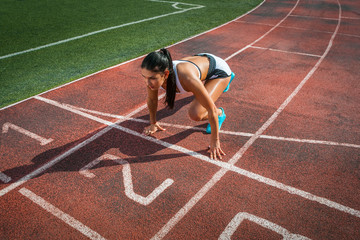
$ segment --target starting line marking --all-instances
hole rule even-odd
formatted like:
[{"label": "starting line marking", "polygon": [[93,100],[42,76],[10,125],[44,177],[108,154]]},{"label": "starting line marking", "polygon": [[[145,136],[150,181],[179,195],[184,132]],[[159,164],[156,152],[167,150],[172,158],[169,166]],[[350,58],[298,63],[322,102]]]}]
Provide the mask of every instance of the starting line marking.
[{"label": "starting line marking", "polygon": [[[345,143],[330,141],[323,140],[305,139],[294,138],[274,136],[268,135],[260,135],[259,138],[272,140],[284,141],[304,143],[315,144],[334,146],[338,146],[356,148],[360,148],[360,144]],[[63,105],[80,111],[94,114],[102,116],[110,117],[124,120],[137,122],[144,123],[149,123],[149,121],[141,119],[133,118],[128,118],[124,116],[92,110],[79,107],[68,104]],[[201,131],[205,132],[205,128],[189,126],[177,124],[172,124],[164,122],[159,121],[160,124],[165,126],[177,128],[182,129],[189,129]],[[220,133],[224,134],[240,136],[251,137],[255,134],[251,133],[239,132],[232,131],[220,130]]]},{"label": "starting line marking", "polygon": [[[62,44],[65,43],[83,38],[94,35],[100,33],[116,29],[132,25],[145,22],[172,15],[183,13],[192,10],[199,9],[204,7],[206,6],[185,3],[179,2],[169,2],[157,0],[149,0],[155,2],[173,3],[173,7],[177,9],[182,9],[179,11],[177,11],[165,14],[136,21],[119,25],[99,30],[88,33],[74,37],[62,40],[44,45],[29,49],[22,51],[17,52],[1,56],[0,55],[0,60],[27,53],[35,51],[49,47]],[[177,7],[178,4],[188,5],[193,7],[185,9]]]},{"label": "starting line marking", "polygon": [[123,166],[122,172],[123,174],[123,179],[125,190],[125,195],[132,200],[146,206],[153,202],[156,198],[170,186],[175,182],[169,178],[162,182],[160,186],[156,187],[149,195],[145,197],[138,194],[134,192],[133,187],[132,177],[130,165],[127,161],[120,158],[114,155],[109,154],[105,154],[100,157],[94,160],[82,168],[79,172],[82,175],[86,177],[91,178],[95,177],[94,173],[89,172],[89,170],[104,160],[112,160],[117,163]]},{"label": "starting line marking", "polygon": [[64,222],[73,228],[77,230],[89,238],[93,240],[104,240],[106,239],[99,234],[83,224],[71,216],[62,211],[42,198],[31,191],[25,188],[23,188],[18,191],[23,195],[39,206],[56,217]]},{"label": "starting line marking", "polygon": [[318,55],[306,53],[297,52],[281,50],[277,49],[261,47],[255,46],[251,46],[250,48],[265,50],[275,51],[278,52],[292,54],[307,56],[320,58],[321,56],[322,55]]}]

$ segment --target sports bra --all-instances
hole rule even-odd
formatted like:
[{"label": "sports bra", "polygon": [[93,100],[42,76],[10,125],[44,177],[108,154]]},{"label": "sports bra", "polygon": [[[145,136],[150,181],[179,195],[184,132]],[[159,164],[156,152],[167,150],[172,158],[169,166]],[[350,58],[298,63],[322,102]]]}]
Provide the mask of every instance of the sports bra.
[{"label": "sports bra", "polygon": [[177,65],[178,64],[182,62],[187,62],[191,63],[198,69],[199,73],[199,79],[201,79],[201,71],[199,67],[194,63],[190,61],[186,60],[177,60],[173,61],[173,69],[175,74],[176,84],[177,89],[178,87],[179,92],[175,92],[178,94],[182,94],[188,92],[186,91],[185,91],[180,82],[179,77],[178,79],[177,68],[176,69]]}]

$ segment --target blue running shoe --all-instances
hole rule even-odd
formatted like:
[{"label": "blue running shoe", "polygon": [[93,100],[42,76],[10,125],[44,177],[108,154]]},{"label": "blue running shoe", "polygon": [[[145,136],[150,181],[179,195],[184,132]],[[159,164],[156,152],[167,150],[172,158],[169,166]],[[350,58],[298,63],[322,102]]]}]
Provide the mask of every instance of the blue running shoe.
[{"label": "blue running shoe", "polygon": [[[222,113],[219,117],[218,115],[219,129],[220,130],[223,123],[226,117],[225,113],[223,108],[219,108],[222,110]],[[206,131],[207,134],[211,134],[211,129],[210,122],[207,126]]]},{"label": "blue running shoe", "polygon": [[224,92],[224,93],[228,91],[231,83],[235,76],[235,75],[232,71],[231,76],[231,78],[229,83],[223,92]]}]

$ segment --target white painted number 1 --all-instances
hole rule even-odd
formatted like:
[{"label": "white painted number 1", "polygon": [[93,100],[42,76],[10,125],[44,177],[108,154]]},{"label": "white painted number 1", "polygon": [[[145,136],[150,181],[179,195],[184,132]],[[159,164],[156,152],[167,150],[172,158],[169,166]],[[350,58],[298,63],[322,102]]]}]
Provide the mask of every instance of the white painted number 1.
[{"label": "white painted number 1", "polygon": [[92,168],[104,160],[112,160],[121,165],[122,167],[123,178],[125,189],[125,193],[127,197],[143,205],[147,205],[154,201],[160,194],[174,182],[173,180],[169,178],[165,180],[162,184],[153,190],[149,195],[145,197],[138,194],[134,192],[133,187],[131,171],[130,164],[126,161],[116,156],[108,154],[106,154],[91,162],[81,169],[79,173],[86,177],[92,178],[96,176],[88,170]]}]

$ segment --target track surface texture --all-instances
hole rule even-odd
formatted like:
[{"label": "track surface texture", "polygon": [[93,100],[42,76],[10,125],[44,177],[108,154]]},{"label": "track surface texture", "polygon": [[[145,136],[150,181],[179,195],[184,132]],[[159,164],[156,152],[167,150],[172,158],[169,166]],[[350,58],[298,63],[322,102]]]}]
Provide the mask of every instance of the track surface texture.
[{"label": "track surface texture", "polygon": [[216,105],[225,109],[227,116],[221,131],[221,145],[227,155],[221,160],[209,160],[207,150],[209,135],[205,134],[206,122],[192,122],[187,116],[188,103],[192,101],[192,95],[178,96],[175,109],[170,111],[160,104],[157,118],[167,130],[150,137],[141,134],[149,119],[146,103],[146,89],[140,74],[141,57],[100,72],[1,110],[0,204],[1,208],[0,239],[254,239],[360,239],[360,114],[359,110],[360,96],[360,2],[348,0],[268,0],[247,14],[222,26],[169,47],[174,59],[202,52],[209,52],[224,58],[236,74],[229,91],[221,96]]}]

